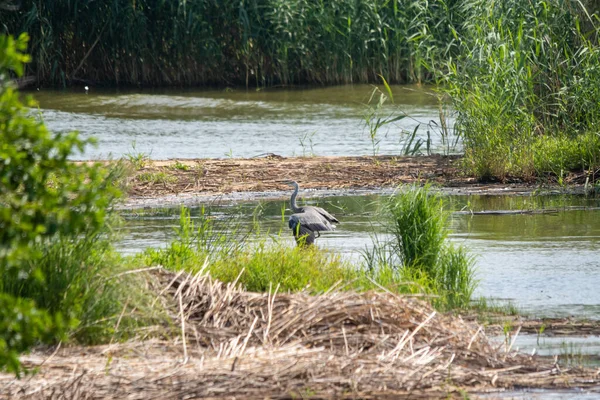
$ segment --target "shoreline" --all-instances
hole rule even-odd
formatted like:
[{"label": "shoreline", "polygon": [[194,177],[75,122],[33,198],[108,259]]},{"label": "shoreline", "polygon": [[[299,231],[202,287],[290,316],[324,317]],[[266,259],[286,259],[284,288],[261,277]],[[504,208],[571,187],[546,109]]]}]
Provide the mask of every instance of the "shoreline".
[{"label": "shoreline", "polygon": [[480,182],[474,178],[463,174],[459,165],[461,157],[436,155],[405,157],[384,155],[378,156],[366,156],[284,157],[273,154],[260,158],[143,160],[139,159],[126,161],[131,172],[126,179],[126,200],[117,208],[122,209],[191,206],[218,201],[234,202],[283,199],[290,194],[285,185],[276,182],[281,179],[290,179],[298,181],[301,187],[300,195],[305,198],[358,195],[391,194],[401,185],[432,183],[444,194],[453,195],[531,195],[535,193],[544,194],[584,194],[584,186],[576,183],[577,177],[572,178],[568,187],[532,182]]}]

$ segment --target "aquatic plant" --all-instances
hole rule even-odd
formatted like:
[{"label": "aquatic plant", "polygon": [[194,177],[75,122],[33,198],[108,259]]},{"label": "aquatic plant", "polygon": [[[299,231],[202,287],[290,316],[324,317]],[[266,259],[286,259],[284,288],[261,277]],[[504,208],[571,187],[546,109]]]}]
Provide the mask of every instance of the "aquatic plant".
[{"label": "aquatic plant", "polygon": [[379,73],[392,82],[422,82],[431,78],[430,67],[441,64],[431,61],[444,52],[452,38],[450,28],[456,1],[395,0],[338,0],[326,3],[303,0],[274,0],[167,2],[154,2],[150,0],[98,2],[60,2],[45,0],[36,2],[23,2],[17,11],[2,10],[1,31],[14,34],[28,31],[32,38],[31,48],[32,62],[25,75],[33,75],[39,84],[61,85],[99,82],[117,85],[196,85],[200,84],[243,85],[247,87],[261,87],[279,84],[309,83],[324,84],[375,82]]},{"label": "aquatic plant", "polygon": [[135,170],[140,170],[146,167],[150,159],[150,155],[146,153],[137,151],[136,146],[135,140],[132,144],[132,149],[124,155],[124,159],[128,161]]},{"label": "aquatic plant", "polygon": [[[394,123],[408,117],[406,113],[396,110],[385,110],[384,105],[387,101],[394,103],[393,93],[388,83],[384,77],[380,75],[385,91],[376,86],[372,90],[369,100],[365,105],[365,110],[362,117],[364,123],[364,127],[367,129],[372,148],[373,157],[377,156],[379,152],[379,144],[381,141],[381,136],[388,136],[390,129],[393,129]],[[417,132],[421,124],[418,124],[411,132],[403,129],[398,129],[401,147],[400,151],[402,155],[408,156],[423,155],[422,147],[425,145],[426,154],[431,154],[431,139],[429,129],[427,132],[427,139],[425,140],[417,137]],[[385,132],[379,131],[385,128]]]},{"label": "aquatic plant", "polygon": [[512,177],[527,179],[548,175],[561,176],[574,169],[596,171],[600,166],[600,138],[597,133],[600,114],[600,75],[599,70],[600,58],[598,14],[592,3],[574,2],[566,0],[548,0],[533,2],[521,2],[516,0],[493,2],[470,0],[462,4],[463,20],[459,34],[455,34],[457,49],[440,81],[458,113],[456,125],[464,141],[465,157],[464,164],[468,171],[483,179],[506,179]]},{"label": "aquatic plant", "polygon": [[427,293],[439,296],[432,301],[439,307],[458,308],[469,306],[476,283],[474,277],[474,261],[465,248],[447,243],[448,233],[447,224],[448,212],[444,210],[443,203],[440,195],[431,190],[430,184],[423,187],[412,185],[399,188],[398,192],[388,200],[382,218],[385,232],[392,236],[392,240],[379,239],[376,234],[372,249],[365,251],[364,256],[367,271],[377,272],[383,270],[386,275],[395,270],[398,282],[405,282],[404,290],[413,293]]}]

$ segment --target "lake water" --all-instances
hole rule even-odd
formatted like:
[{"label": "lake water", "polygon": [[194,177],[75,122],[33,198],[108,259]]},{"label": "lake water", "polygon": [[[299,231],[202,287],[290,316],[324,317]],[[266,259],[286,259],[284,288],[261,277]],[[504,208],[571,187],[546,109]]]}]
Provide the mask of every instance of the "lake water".
[{"label": "lake water", "polygon": [[[568,196],[533,197],[525,196],[452,196],[447,199],[455,212],[449,222],[452,230],[451,241],[465,246],[476,256],[477,276],[480,282],[475,296],[489,297],[500,303],[511,302],[524,312],[537,316],[573,316],[600,319],[600,258],[598,252],[600,245],[600,200]],[[371,245],[373,233],[382,233],[376,214],[381,205],[381,196],[351,196],[307,199],[306,204],[323,206],[335,214],[341,222],[336,231],[324,234],[317,240],[318,246],[339,252],[349,259],[360,261],[362,251]],[[119,247],[124,253],[133,253],[148,247],[163,246],[174,237],[174,229],[178,224],[178,209],[142,210],[126,212],[128,234]],[[214,216],[236,215],[250,226],[255,210],[260,209],[259,221],[264,235],[281,233],[292,246],[293,240],[287,228],[287,217],[282,219],[282,213],[288,206],[287,200],[257,203],[251,202],[214,206]],[[531,214],[483,215],[469,213],[485,210],[529,210],[533,209],[553,210],[551,213]],[[192,215],[198,217],[199,209],[192,209]]]},{"label": "lake water", "polygon": [[[79,131],[83,138],[96,137],[98,147],[90,147],[73,159],[95,159],[118,158],[128,154],[143,153],[154,159],[193,158],[252,157],[266,153],[273,153],[284,156],[321,155],[358,155],[373,154],[374,147],[363,119],[373,88],[369,85],[348,85],[336,87],[256,90],[153,90],[123,91],[91,89],[86,93],[84,89],[66,91],[42,90],[32,93],[39,104],[39,113],[52,132]],[[394,104],[388,101],[382,110],[382,117],[403,115],[407,117],[378,130],[376,150],[379,154],[402,154],[402,140],[419,125],[416,137],[426,140],[429,129],[433,149],[439,152],[443,151],[439,128],[439,103],[433,87],[409,86],[393,86]]]}]

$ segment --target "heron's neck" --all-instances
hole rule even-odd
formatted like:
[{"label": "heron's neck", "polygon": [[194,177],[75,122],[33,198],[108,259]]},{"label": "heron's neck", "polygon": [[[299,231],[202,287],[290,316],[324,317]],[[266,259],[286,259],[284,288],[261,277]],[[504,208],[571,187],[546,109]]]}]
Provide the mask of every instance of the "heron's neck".
[{"label": "heron's neck", "polygon": [[291,200],[290,202],[292,211],[295,212],[299,212],[301,211],[299,207],[297,206],[296,199],[299,189],[299,187],[297,183],[294,183],[294,187],[295,189],[292,195],[291,196]]}]

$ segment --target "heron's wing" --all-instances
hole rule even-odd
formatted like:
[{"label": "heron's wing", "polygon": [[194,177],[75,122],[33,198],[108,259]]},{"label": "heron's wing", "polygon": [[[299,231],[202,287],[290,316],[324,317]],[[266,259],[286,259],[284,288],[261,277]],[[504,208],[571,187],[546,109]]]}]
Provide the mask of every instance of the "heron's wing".
[{"label": "heron's wing", "polygon": [[296,239],[297,245],[304,245],[309,246],[315,243],[315,232],[309,229],[304,226],[300,225],[298,228],[293,230],[293,234]]},{"label": "heron's wing", "polygon": [[332,222],[339,223],[339,222],[335,217],[325,210],[323,208],[319,207],[307,206],[309,207],[304,207],[306,213],[306,209],[311,209],[315,211],[325,218],[327,221]]},{"label": "heron's wing", "polygon": [[301,213],[297,213],[292,215],[289,220],[289,225],[290,229],[295,230],[297,227],[299,225],[314,232],[319,231],[332,231],[334,228],[328,220],[315,210],[305,210]]}]

